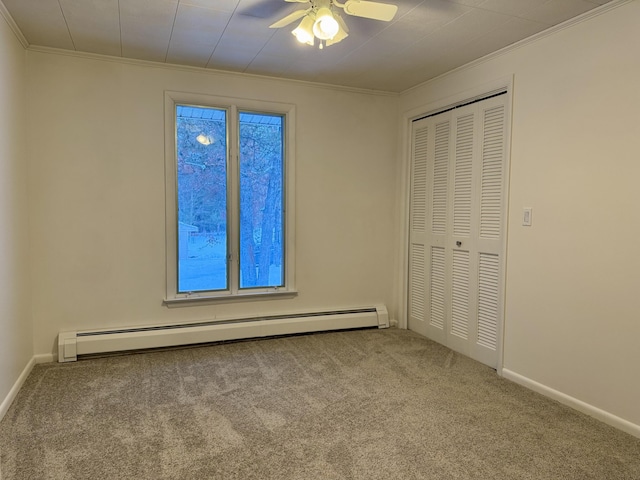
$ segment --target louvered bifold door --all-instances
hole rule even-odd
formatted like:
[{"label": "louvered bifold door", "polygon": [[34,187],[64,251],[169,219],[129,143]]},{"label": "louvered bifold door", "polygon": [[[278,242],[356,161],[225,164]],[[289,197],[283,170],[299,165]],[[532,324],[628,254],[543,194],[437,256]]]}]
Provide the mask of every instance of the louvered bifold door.
[{"label": "louvered bifold door", "polygon": [[450,169],[451,183],[450,193],[451,203],[451,234],[447,240],[447,248],[450,252],[451,301],[451,316],[448,331],[447,345],[456,350],[467,355],[471,355],[470,339],[474,337],[474,317],[476,303],[475,270],[477,220],[473,214],[474,199],[477,195],[475,178],[477,174],[477,117],[475,105],[454,110],[452,121],[453,125],[452,140],[452,160]]},{"label": "louvered bifold door", "polygon": [[478,220],[477,257],[474,261],[477,269],[477,312],[472,357],[495,368],[497,361],[498,342],[501,335],[503,295],[503,242],[505,215],[506,149],[506,109],[504,97],[496,97],[479,103],[480,135],[478,189],[478,200],[477,204]]},{"label": "louvered bifold door", "polygon": [[450,282],[448,273],[449,253],[447,246],[447,238],[449,234],[450,216],[450,197],[449,193],[451,142],[451,116],[447,113],[430,118],[433,134],[433,148],[428,157],[427,169],[428,173],[427,194],[428,199],[426,240],[428,249],[426,280],[428,306],[427,315],[427,336],[432,339],[441,343],[446,343],[446,333],[450,315]]},{"label": "louvered bifold door", "polygon": [[495,96],[488,99],[466,105],[414,122],[412,131],[411,222],[409,261],[409,328],[492,367],[497,367],[503,308],[503,240],[506,180],[506,96]]},{"label": "louvered bifold door", "polygon": [[409,283],[408,314],[409,328],[426,336],[426,317],[427,307],[426,280],[427,258],[429,254],[426,244],[427,212],[427,180],[428,156],[431,145],[433,133],[427,120],[413,124],[412,140],[410,211],[409,269]]},{"label": "louvered bifold door", "polygon": [[446,275],[446,245],[445,238],[448,232],[449,215],[448,211],[449,201],[448,195],[450,142],[450,115],[444,115],[414,122],[412,133],[412,164],[410,206],[409,286],[409,328],[440,342],[445,343],[448,312],[448,289]]}]

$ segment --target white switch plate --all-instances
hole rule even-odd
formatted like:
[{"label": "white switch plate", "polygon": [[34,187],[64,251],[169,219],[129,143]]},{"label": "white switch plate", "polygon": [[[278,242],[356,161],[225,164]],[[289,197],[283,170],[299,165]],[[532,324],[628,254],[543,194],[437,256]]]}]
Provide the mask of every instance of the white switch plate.
[{"label": "white switch plate", "polygon": [[522,225],[525,226],[531,226],[532,224],[532,208],[530,207],[525,207],[523,210],[523,218]]}]

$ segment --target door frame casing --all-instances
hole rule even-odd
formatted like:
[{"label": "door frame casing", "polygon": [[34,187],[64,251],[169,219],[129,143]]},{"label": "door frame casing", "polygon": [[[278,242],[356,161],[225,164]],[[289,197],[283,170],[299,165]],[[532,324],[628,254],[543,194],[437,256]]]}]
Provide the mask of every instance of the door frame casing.
[{"label": "door frame casing", "polygon": [[505,163],[503,193],[502,224],[502,242],[500,253],[502,259],[500,273],[502,283],[499,294],[500,320],[497,331],[497,374],[502,375],[504,351],[504,329],[506,321],[506,296],[507,244],[509,228],[508,218],[510,193],[509,188],[511,156],[511,131],[512,113],[513,75],[510,75],[426,104],[414,108],[402,114],[401,133],[401,173],[399,177],[400,207],[400,241],[398,251],[398,260],[399,269],[397,281],[398,309],[398,328],[408,329],[409,268],[410,214],[412,144],[412,125],[414,121],[423,117],[436,114],[440,111],[478,99],[502,90],[506,91],[505,106]]}]

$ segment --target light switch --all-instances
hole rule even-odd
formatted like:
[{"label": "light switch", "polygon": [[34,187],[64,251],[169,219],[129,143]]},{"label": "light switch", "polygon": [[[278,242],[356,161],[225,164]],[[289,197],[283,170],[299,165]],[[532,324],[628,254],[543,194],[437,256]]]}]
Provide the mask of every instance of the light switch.
[{"label": "light switch", "polygon": [[523,210],[523,218],[522,225],[525,226],[531,226],[532,224],[532,208],[530,207],[525,207]]}]

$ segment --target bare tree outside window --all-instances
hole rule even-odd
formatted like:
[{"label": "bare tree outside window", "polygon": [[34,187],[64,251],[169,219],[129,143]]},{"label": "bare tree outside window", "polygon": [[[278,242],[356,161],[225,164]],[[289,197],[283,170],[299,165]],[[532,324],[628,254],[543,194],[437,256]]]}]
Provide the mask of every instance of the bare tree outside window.
[{"label": "bare tree outside window", "polygon": [[283,118],[280,116],[240,113],[240,288],[283,286],[282,238],[283,222],[282,208],[283,198]]}]

